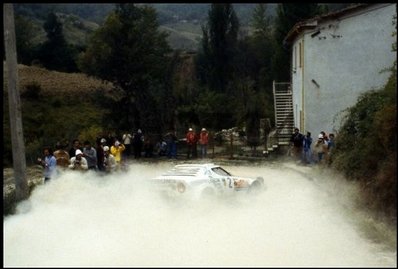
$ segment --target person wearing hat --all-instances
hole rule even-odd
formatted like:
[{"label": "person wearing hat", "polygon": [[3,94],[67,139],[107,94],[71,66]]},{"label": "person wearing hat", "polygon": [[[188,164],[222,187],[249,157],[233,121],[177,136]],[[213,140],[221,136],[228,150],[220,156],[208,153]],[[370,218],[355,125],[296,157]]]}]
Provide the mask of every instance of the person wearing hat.
[{"label": "person wearing hat", "polygon": [[314,146],[314,152],[317,154],[318,158],[317,162],[322,164],[324,155],[327,150],[327,144],[325,144],[323,134],[319,134],[318,137],[318,139]]},{"label": "person wearing hat", "polygon": [[129,157],[131,154],[131,144],[133,137],[129,132],[125,132],[122,137],[122,141],[126,148],[125,152],[125,156]]},{"label": "person wearing hat", "polygon": [[104,146],[103,151],[104,149],[104,162],[103,166],[105,167],[105,171],[109,173],[115,171],[116,169],[117,164],[114,156],[109,152],[110,150],[108,146]]},{"label": "person wearing hat", "polygon": [[192,128],[189,128],[187,134],[186,134],[187,152],[187,158],[188,160],[191,156],[193,157],[194,148],[196,145],[196,139],[195,134]]},{"label": "person wearing hat", "polygon": [[88,166],[86,158],[83,157],[83,152],[79,149],[78,148],[75,152],[75,156],[70,159],[70,163],[69,168],[75,170],[88,170]]},{"label": "person wearing hat", "polygon": [[97,145],[96,145],[97,163],[97,167],[99,171],[105,171],[104,162],[104,147],[106,144],[106,140],[105,138],[101,138],[96,140]]},{"label": "person wearing hat", "polygon": [[201,156],[202,158],[206,158],[207,156],[207,151],[208,139],[209,139],[207,130],[205,129],[207,128],[202,128],[199,138],[199,142],[201,149]]},{"label": "person wearing hat", "polygon": [[115,158],[116,162],[118,166],[121,164],[122,160],[122,153],[125,149],[125,148],[124,144],[120,143],[117,139],[114,144],[115,145],[110,148],[110,152]]}]

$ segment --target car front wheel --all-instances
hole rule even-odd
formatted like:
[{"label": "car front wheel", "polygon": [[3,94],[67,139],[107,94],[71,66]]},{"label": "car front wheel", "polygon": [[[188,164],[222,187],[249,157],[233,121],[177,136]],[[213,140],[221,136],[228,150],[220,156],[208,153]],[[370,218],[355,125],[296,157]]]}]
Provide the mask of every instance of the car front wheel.
[{"label": "car front wheel", "polygon": [[262,187],[263,187],[261,183],[258,181],[254,181],[249,188],[248,191],[249,194],[257,194],[261,192],[262,191]]}]

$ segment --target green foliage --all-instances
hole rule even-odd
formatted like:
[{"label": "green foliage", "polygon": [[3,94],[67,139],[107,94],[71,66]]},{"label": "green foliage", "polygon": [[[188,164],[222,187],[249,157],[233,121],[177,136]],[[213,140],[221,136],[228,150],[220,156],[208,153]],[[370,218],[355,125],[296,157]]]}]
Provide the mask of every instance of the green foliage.
[{"label": "green foliage", "polygon": [[[202,45],[196,59],[197,76],[203,87],[218,93],[229,93],[222,98],[217,106],[225,108],[223,114],[217,115],[222,119],[220,124],[229,123],[229,127],[237,125],[241,126],[249,124],[252,131],[258,126],[260,117],[274,118],[273,104],[271,64],[271,58],[273,54],[272,34],[271,29],[272,19],[268,13],[265,5],[260,4],[254,9],[252,23],[254,34],[243,39],[238,39],[235,34],[238,30],[239,24],[234,17],[228,5],[213,4],[209,12],[208,24],[203,26],[203,34]],[[260,101],[256,105],[255,111],[248,112],[251,93]],[[206,101],[205,97],[202,102]]]},{"label": "green foliage", "polygon": [[302,3],[298,4],[286,3],[278,4],[277,13],[275,24],[274,38],[275,44],[274,55],[272,59],[272,70],[273,76],[276,81],[290,81],[290,51],[286,45],[283,41],[287,34],[293,27],[297,22],[313,17],[321,12],[318,8],[318,4],[314,3]]},{"label": "green foliage", "polygon": [[210,89],[218,92],[225,93],[227,89],[228,82],[234,75],[233,59],[236,54],[237,38],[239,23],[234,10],[231,4],[212,4],[208,14],[208,21],[207,25],[203,27],[203,39],[202,54],[198,55],[198,63],[202,65],[198,67],[198,71],[204,73],[199,75],[200,78],[205,78],[203,82],[207,84]]},{"label": "green foliage", "polygon": [[218,129],[229,128],[235,125],[235,120],[233,116],[230,111],[232,111],[235,103],[232,98],[228,95],[224,93],[220,93],[208,90],[201,91],[194,105],[194,110],[197,114],[198,120],[197,124],[203,126],[207,126],[211,129]]},{"label": "green foliage", "polygon": [[30,143],[24,143],[26,144],[25,149],[25,153],[28,164],[32,164],[36,162],[37,158],[40,156],[42,156],[43,141],[38,140],[40,139],[36,139],[33,141],[28,142]]},{"label": "green foliage", "polygon": [[193,111],[197,111],[196,114],[200,120],[202,125],[210,126],[214,128],[229,128],[235,125],[236,119],[234,116],[234,105],[236,102],[231,97],[235,91],[234,86],[233,79],[236,74],[236,57],[238,54],[238,40],[239,22],[231,4],[212,4],[208,13],[208,19],[207,24],[202,26],[203,36],[201,48],[195,59],[195,64],[197,76],[199,83],[204,90],[199,97],[200,102],[195,106]]},{"label": "green foliage", "polygon": [[356,105],[349,108],[343,124],[336,139],[336,148],[333,154],[333,166],[344,173],[347,177],[353,180],[357,180],[363,184],[365,192],[368,196],[367,200],[369,207],[375,209],[390,215],[396,215],[396,154],[397,144],[396,105],[396,66],[395,64],[388,82],[383,89],[370,91],[361,95]]},{"label": "green foliage", "polygon": [[86,73],[111,82],[124,92],[123,105],[127,109],[119,121],[121,126],[133,128],[151,128],[149,120],[145,115],[150,115],[151,119],[156,117],[158,110],[154,97],[153,89],[158,89],[165,77],[164,74],[169,60],[166,55],[171,51],[166,40],[167,34],[159,32],[155,9],[147,6],[137,6],[133,4],[119,4],[114,12],[108,16],[103,26],[98,29],[92,37],[86,51],[80,55],[79,67]]},{"label": "green foliage", "polygon": [[84,128],[80,133],[77,138],[81,141],[83,142],[85,141],[89,141],[93,147],[94,145],[95,147],[96,139],[99,134],[105,133],[104,132],[103,128],[95,124],[94,124]]},{"label": "green foliage", "polygon": [[15,26],[16,44],[18,63],[26,64],[30,64],[34,57],[34,53],[35,49],[33,44],[33,40],[37,32],[32,22],[27,17],[15,15]]},{"label": "green foliage", "polygon": [[77,69],[73,54],[73,50],[71,46],[67,44],[67,43],[64,37],[62,24],[54,13],[50,13],[44,25],[44,28],[47,34],[47,38],[48,40],[41,45],[39,53],[39,59],[43,65],[46,69],[61,71],[70,72],[77,71]]},{"label": "green foliage", "polygon": [[[22,115],[27,163],[31,164],[35,163],[36,158],[42,154],[42,147],[46,145],[54,148],[57,141],[62,140],[71,140],[78,138],[91,141],[93,144],[97,135],[103,131],[103,128],[108,128],[110,123],[107,119],[108,112],[109,107],[99,105],[99,103],[94,102],[87,98],[78,99],[74,97],[72,102],[67,102],[68,97],[63,95],[53,96],[45,96],[39,95],[38,98],[33,98],[22,97]],[[11,165],[12,161],[11,143],[9,122],[8,101],[5,93],[3,104],[3,137],[4,141],[3,158],[3,164],[7,166]],[[100,98],[104,100],[104,95]]]},{"label": "green foliage", "polygon": [[265,4],[258,4],[253,11],[251,25],[254,29],[254,34],[257,35],[264,37],[269,35],[270,31],[271,23],[271,18],[267,16],[267,5]]}]

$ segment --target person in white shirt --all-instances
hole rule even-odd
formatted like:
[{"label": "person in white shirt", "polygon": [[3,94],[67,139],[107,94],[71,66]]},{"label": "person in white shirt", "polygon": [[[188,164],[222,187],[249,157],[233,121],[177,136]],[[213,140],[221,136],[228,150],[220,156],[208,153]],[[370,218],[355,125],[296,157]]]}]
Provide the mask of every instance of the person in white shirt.
[{"label": "person in white shirt", "polygon": [[131,146],[132,138],[133,138],[131,134],[126,132],[122,137],[122,141],[125,146],[126,150],[125,149],[125,154],[128,158],[131,154]]},{"label": "person in white shirt", "polygon": [[83,157],[83,152],[79,149],[77,149],[75,153],[76,156],[71,158],[69,168],[75,170],[88,170],[88,164],[86,158]]},{"label": "person in white shirt", "polygon": [[105,171],[108,172],[112,172],[116,170],[117,165],[115,157],[111,154],[108,146],[104,146],[104,163]]}]

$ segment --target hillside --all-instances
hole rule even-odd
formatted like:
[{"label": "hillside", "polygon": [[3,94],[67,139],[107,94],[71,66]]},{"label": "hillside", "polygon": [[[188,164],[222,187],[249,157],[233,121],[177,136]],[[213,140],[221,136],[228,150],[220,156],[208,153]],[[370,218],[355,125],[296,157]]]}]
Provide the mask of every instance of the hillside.
[{"label": "hillside", "polygon": [[[95,136],[105,128],[111,124],[109,115],[118,96],[114,90],[112,84],[103,82],[80,73],[65,73],[47,70],[39,67],[19,65],[18,71],[21,99],[21,104],[26,152],[28,164],[33,164],[35,159],[41,155],[41,148],[45,145],[54,146],[56,142],[61,140],[70,141],[75,138],[84,139],[95,141]],[[8,104],[7,71],[4,65],[3,98],[3,139],[4,143],[3,154],[3,165],[8,166],[11,162],[11,143]]]},{"label": "hillside", "polygon": [[167,39],[168,42],[173,49],[179,49],[191,51],[196,51],[198,47],[200,41],[202,37],[200,30],[200,26],[192,23],[187,22],[182,24],[180,23],[175,23],[167,24],[160,26],[160,30],[168,33],[169,35]]},{"label": "hillside", "polygon": [[[48,13],[55,12],[59,15],[64,25],[65,36],[68,42],[72,44],[84,46],[90,34],[100,26],[104,21],[106,17],[114,8],[116,4],[110,3],[103,4],[79,3],[49,4],[22,4],[16,3],[14,6],[16,15],[20,15],[29,18],[34,24],[36,29],[36,33],[35,43],[43,42],[46,37],[45,33],[42,27]],[[200,26],[206,24],[210,3],[146,3],[136,5],[148,5],[153,6],[156,10],[158,15],[158,19],[161,29],[170,33],[168,40],[173,49],[178,49],[197,50],[202,33]],[[234,3],[233,6],[239,20],[241,30],[246,33],[251,33],[250,25],[253,11],[258,3]],[[267,10],[268,16],[272,17],[276,16],[277,3],[267,3]],[[342,8],[350,4],[345,2],[344,4],[326,4],[330,11]]]},{"label": "hillside", "polygon": [[[40,85],[42,94],[48,96],[60,96],[69,97],[86,93],[90,94],[99,89],[103,89],[107,92],[111,92],[112,86],[110,83],[106,83],[94,78],[88,76],[82,73],[67,73],[52,71],[39,67],[34,66],[18,65],[19,78],[21,93],[25,92],[27,87],[33,83],[36,83]],[[5,79],[4,83],[6,83]]]}]

